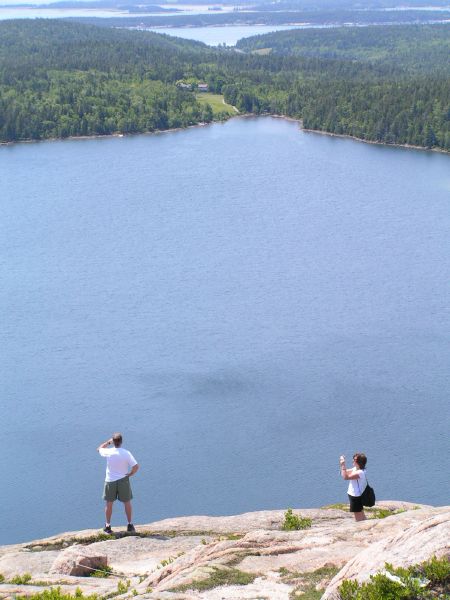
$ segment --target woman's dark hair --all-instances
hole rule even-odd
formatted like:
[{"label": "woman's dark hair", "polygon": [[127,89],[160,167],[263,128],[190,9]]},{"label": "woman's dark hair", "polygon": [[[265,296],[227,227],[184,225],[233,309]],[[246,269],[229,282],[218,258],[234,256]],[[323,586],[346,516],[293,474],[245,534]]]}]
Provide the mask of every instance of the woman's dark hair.
[{"label": "woman's dark hair", "polygon": [[367,458],[365,454],[361,453],[358,453],[354,454],[353,458],[356,462],[360,469],[364,469],[367,463]]}]

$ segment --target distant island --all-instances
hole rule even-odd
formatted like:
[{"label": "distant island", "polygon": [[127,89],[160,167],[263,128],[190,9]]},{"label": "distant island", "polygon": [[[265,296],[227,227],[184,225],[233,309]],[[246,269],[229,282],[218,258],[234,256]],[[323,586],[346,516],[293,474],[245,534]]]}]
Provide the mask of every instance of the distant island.
[{"label": "distant island", "polygon": [[90,9],[110,9],[114,10],[127,11],[131,13],[136,12],[167,13],[179,13],[180,9],[153,4],[148,4],[144,3],[137,5],[133,3],[125,3],[115,0],[62,0],[51,3],[34,4],[26,3],[7,5],[2,5],[1,8],[18,9],[26,8],[39,9]]},{"label": "distant island", "polygon": [[[3,7],[13,11],[25,8],[38,10],[55,11],[55,16],[61,17],[61,11],[70,9],[87,13],[92,10],[108,11],[111,15],[107,21],[105,14],[99,16],[91,15],[72,17],[102,26],[129,27],[140,25],[147,27],[200,27],[242,25],[300,25],[314,27],[322,27],[352,25],[360,26],[369,25],[422,24],[444,23],[450,21],[450,6],[441,0],[428,4],[412,0],[405,5],[391,0],[374,0],[363,5],[353,0],[281,0],[274,2],[267,0],[245,1],[237,3],[233,0],[222,0],[218,5],[204,0],[193,5],[188,0],[184,0],[175,4],[138,2],[134,0],[61,0],[53,2],[11,4]],[[140,22],[133,18],[134,14],[139,14]]]},{"label": "distant island", "polygon": [[[240,40],[236,48],[212,48],[200,43],[147,32],[112,29],[59,20],[16,20],[0,22],[0,142],[85,136],[136,133],[169,129],[226,119],[235,114],[282,115],[301,120],[305,128],[386,144],[400,144],[450,151],[450,25],[430,25],[292,30]],[[203,89],[216,96],[210,104],[201,95]],[[217,96],[222,96],[225,103],[217,102]],[[179,85],[187,80],[195,85]]]},{"label": "distant island", "polygon": [[219,12],[211,11],[202,14],[162,15],[147,16],[141,14],[147,12],[157,12],[139,8],[127,9],[130,13],[137,12],[141,13],[139,17],[127,16],[114,16],[113,12],[110,17],[70,17],[74,20],[101,26],[130,27],[139,25],[147,27],[201,27],[243,25],[299,25],[311,27],[332,27],[381,25],[418,24],[430,24],[445,23],[450,21],[450,9],[446,11],[438,10],[404,10],[388,11],[359,9],[355,10],[282,10],[282,5],[276,4],[276,10],[258,9],[252,8],[244,10],[223,11]]}]

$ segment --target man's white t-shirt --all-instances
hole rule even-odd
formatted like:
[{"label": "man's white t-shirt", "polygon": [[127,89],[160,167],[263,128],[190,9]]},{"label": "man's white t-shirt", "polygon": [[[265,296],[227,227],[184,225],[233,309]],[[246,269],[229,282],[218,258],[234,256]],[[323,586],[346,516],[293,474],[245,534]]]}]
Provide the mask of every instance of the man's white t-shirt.
[{"label": "man's white t-shirt", "polygon": [[359,479],[349,480],[348,492],[347,493],[353,497],[357,497],[361,496],[365,489],[367,485],[367,481],[365,473],[365,470],[360,469],[353,466],[352,471],[352,475],[357,474],[359,475]]},{"label": "man's white t-shirt", "polygon": [[131,468],[137,464],[137,462],[131,453],[127,449],[113,447],[115,448],[99,448],[99,454],[107,459],[106,473],[105,482],[114,482],[126,476]]}]

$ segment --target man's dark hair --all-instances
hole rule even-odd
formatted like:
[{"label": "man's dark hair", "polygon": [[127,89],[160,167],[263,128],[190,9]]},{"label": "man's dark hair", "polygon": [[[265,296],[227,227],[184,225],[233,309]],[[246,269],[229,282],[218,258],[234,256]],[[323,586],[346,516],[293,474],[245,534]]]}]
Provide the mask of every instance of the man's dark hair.
[{"label": "man's dark hair", "polygon": [[122,445],[122,434],[118,432],[117,432],[113,434],[112,439],[115,447],[118,448]]},{"label": "man's dark hair", "polygon": [[361,453],[357,453],[355,454],[354,454],[353,458],[356,462],[360,468],[360,469],[364,469],[367,463],[367,458],[365,454]]}]

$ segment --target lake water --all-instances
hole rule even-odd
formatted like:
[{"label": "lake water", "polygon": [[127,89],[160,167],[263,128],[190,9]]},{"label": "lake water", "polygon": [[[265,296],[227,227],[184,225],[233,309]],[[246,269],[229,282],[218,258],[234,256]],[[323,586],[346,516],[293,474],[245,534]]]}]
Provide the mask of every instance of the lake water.
[{"label": "lake water", "polygon": [[270,33],[276,31],[282,31],[300,28],[300,26],[253,25],[243,26],[230,26],[224,27],[200,27],[178,28],[170,27],[148,28],[147,30],[196,41],[200,41],[210,46],[216,46],[220,44],[225,44],[229,46],[233,46],[242,38]]},{"label": "lake water", "polygon": [[[438,504],[448,503],[448,391],[450,387],[450,157],[442,154],[370,145],[301,131],[296,123],[274,118],[238,118],[222,124],[156,135],[0,146],[1,407],[5,483],[0,521],[0,543],[10,543],[74,529],[103,526],[101,491],[105,465],[94,449],[115,430],[123,430],[125,443],[142,465],[135,479],[135,522],[140,523],[183,514],[228,514],[264,509],[319,506],[346,500],[346,486],[338,474],[338,455],[367,451],[369,478],[379,498]],[[116,507],[112,525],[124,524],[121,507]]]},{"label": "lake water", "polygon": [[[76,17],[80,18],[85,17],[107,18],[116,17],[137,17],[162,16],[160,15],[170,16],[173,14],[186,15],[211,14],[207,6],[200,7],[192,6],[185,6],[183,11],[179,6],[176,13],[148,12],[141,13],[137,12],[130,13],[128,9],[112,8],[90,8],[82,5],[84,1],[80,0],[80,6],[70,8],[46,7],[44,8],[33,2],[28,6],[19,6],[26,3],[21,0],[20,3],[10,3],[8,0],[4,3],[0,2],[0,20],[12,19],[35,18],[63,18]],[[229,12],[234,9],[232,6],[221,12]],[[165,5],[165,8],[177,8],[173,5]],[[85,0],[88,4],[90,0]],[[60,0],[54,0],[55,3]]]},{"label": "lake water", "polygon": [[48,19],[81,17],[89,17],[106,18],[119,17],[142,16],[137,14],[131,16],[128,11],[119,9],[77,8],[59,8],[5,7],[0,6],[0,20],[45,18]]}]

